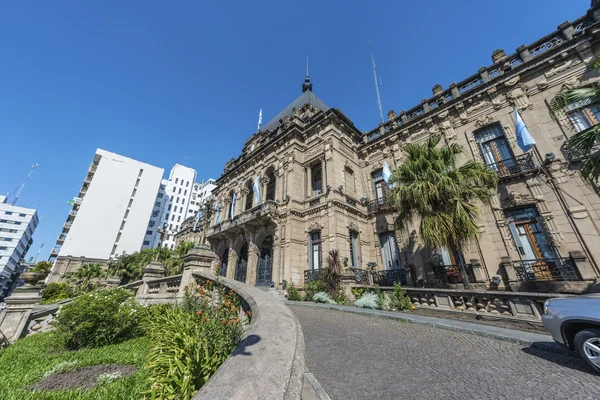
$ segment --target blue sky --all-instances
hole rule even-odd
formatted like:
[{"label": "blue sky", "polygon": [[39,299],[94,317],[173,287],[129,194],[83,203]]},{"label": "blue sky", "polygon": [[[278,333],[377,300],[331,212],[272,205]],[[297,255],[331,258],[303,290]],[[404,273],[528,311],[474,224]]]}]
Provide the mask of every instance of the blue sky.
[{"label": "blue sky", "polygon": [[508,0],[498,3],[469,0],[445,1],[214,1],[50,1],[4,0],[0,5],[0,193],[14,192],[34,162],[40,164],[21,195],[18,205],[39,208],[40,221],[30,255],[45,243],[39,259],[46,259],[70,209],[66,202],[76,196],[95,151],[99,147],[164,168],[166,173],[177,162],[197,169],[199,178],[218,177],[226,161],[238,156],[245,139],[256,130],[258,111],[262,107],[265,123],[301,93],[306,56],[310,55],[310,74],[316,94],[330,107],[340,108],[363,131],[376,127],[378,115],[369,54],[370,40],[382,81],[381,94],[384,111],[409,109],[430,96],[433,84],[440,83],[444,88],[475,73],[479,67],[491,64],[491,52],[499,47],[512,54],[519,45],[528,44],[553,31],[561,23],[584,15],[590,4],[590,0]]}]

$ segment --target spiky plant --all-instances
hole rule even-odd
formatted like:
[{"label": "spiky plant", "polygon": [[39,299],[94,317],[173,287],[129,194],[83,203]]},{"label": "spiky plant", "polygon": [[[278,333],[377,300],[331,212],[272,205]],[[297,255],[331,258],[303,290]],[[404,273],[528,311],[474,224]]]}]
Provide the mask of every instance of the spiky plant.
[{"label": "spiky plant", "polygon": [[[461,253],[465,244],[479,236],[479,229],[477,223],[479,209],[476,202],[489,203],[498,183],[496,173],[488,168],[485,164],[472,160],[458,166],[457,159],[463,152],[463,148],[456,144],[439,146],[440,136],[433,136],[425,143],[408,144],[404,147],[406,158],[402,165],[392,173],[389,183],[388,200],[398,213],[395,226],[402,231],[406,231],[416,216],[419,220],[419,233],[425,244],[434,248],[446,247],[450,249],[455,249]],[[470,287],[462,258],[459,265],[465,287]]]},{"label": "spiky plant", "polygon": [[326,263],[327,263],[327,268],[323,272],[323,279],[326,285],[326,291],[330,297],[335,298],[340,288],[341,274],[343,266],[341,256],[339,250],[333,249],[328,252]]}]

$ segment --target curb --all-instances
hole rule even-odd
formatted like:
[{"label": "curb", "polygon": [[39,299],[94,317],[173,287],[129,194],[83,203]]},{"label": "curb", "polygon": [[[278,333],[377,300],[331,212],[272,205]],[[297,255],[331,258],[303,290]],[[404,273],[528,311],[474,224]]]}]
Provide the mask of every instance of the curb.
[{"label": "curb", "polygon": [[512,342],[551,352],[574,356],[571,352],[561,347],[553,341],[551,335],[539,334],[468,322],[418,315],[409,314],[404,312],[374,310],[358,308],[350,306],[294,301],[287,300],[285,305],[302,307],[327,309],[337,311],[390,319],[419,324],[460,332]]}]

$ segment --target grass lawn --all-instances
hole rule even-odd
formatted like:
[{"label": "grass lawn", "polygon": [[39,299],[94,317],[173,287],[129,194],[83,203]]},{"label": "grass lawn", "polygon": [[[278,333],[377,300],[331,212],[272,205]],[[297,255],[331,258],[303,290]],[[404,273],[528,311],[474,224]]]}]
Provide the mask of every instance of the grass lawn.
[{"label": "grass lawn", "polygon": [[[149,389],[149,371],[144,366],[150,345],[146,338],[137,338],[118,344],[99,348],[74,351],[65,351],[55,346],[53,332],[36,335],[22,339],[0,352],[0,400],[28,400],[32,399],[55,400],[89,399],[100,400],[113,400],[140,399],[140,393]],[[31,392],[27,387],[42,380],[45,373],[52,370],[57,365],[65,362],[78,362],[77,367],[81,367],[100,364],[111,364],[134,365],[139,369],[134,374],[107,384],[98,385],[90,389],[80,390],[64,390]]]}]

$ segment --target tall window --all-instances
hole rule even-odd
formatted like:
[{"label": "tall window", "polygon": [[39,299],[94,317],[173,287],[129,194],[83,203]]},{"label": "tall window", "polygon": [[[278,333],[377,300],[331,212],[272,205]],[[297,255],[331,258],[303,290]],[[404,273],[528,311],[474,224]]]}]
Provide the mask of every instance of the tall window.
[{"label": "tall window", "polygon": [[392,230],[392,232],[383,233],[379,235],[382,255],[385,270],[400,269],[400,254],[395,234]]},{"label": "tall window", "polygon": [[235,211],[236,204],[237,198],[234,192],[232,190],[229,197],[231,198],[231,204],[228,211],[229,218],[232,219],[234,215]]},{"label": "tall window", "polygon": [[355,186],[354,172],[349,168],[347,166],[344,170],[344,176],[345,190],[351,193],[356,193]]},{"label": "tall window", "polygon": [[351,230],[349,231],[350,247],[350,260],[352,267],[357,268],[359,268],[358,253],[358,232]]},{"label": "tall window", "polygon": [[317,269],[321,269],[322,261],[322,248],[321,231],[315,231],[310,233],[308,239],[309,263],[309,269],[313,270]]},{"label": "tall window", "polygon": [[385,182],[382,175],[383,171],[382,169],[378,169],[372,173],[372,177],[373,187],[375,198],[379,204],[385,204]]},{"label": "tall window", "polygon": [[266,200],[273,200],[274,202],[276,195],[276,177],[274,171],[275,170],[270,169],[267,174],[267,178],[269,179],[269,183],[267,184],[266,191]]},{"label": "tall window", "polygon": [[597,104],[591,104],[593,100],[589,98],[583,99],[566,107],[565,112],[576,131],[580,132],[599,123],[600,117],[600,106]]},{"label": "tall window", "polygon": [[557,257],[556,251],[551,242],[549,235],[545,231],[540,217],[537,211],[534,207],[526,207],[506,212],[510,230],[517,247],[520,256],[522,260],[546,259],[553,259]]},{"label": "tall window", "polygon": [[245,202],[245,210],[247,210],[251,209],[253,205],[254,193],[253,188],[253,184],[251,180],[249,180],[246,185],[246,189],[248,190],[248,194],[246,195]]},{"label": "tall window", "polygon": [[491,168],[497,171],[505,168],[509,168],[515,164],[513,153],[504,135],[504,132],[499,124],[494,124],[483,128],[475,133],[475,137],[486,164]]},{"label": "tall window", "polygon": [[316,196],[322,194],[322,177],[323,179],[322,172],[322,167],[321,162],[312,166],[311,171],[311,182],[312,196]]}]

